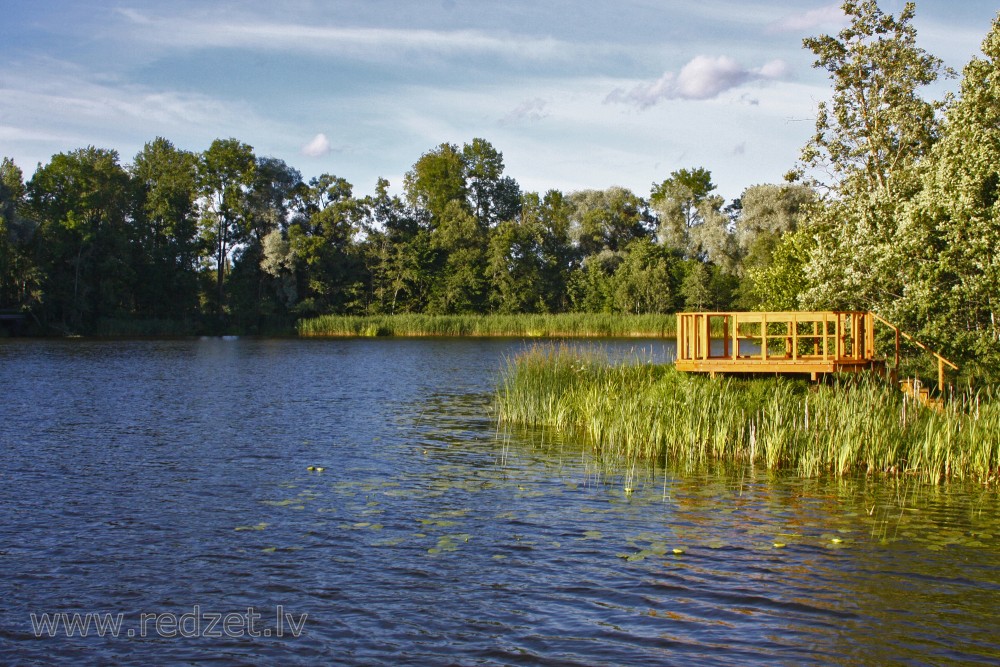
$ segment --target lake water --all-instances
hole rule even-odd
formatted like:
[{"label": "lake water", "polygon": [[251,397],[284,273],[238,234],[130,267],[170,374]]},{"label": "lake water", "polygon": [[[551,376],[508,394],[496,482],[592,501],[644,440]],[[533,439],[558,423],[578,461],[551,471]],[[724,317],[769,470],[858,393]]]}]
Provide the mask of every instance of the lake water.
[{"label": "lake water", "polygon": [[[0,341],[0,664],[328,664],[499,665],[996,664],[1000,659],[1000,505],[996,492],[976,487],[804,480],[750,473],[638,471],[635,493],[625,494],[623,473],[597,469],[580,443],[537,432],[496,433],[490,395],[504,358],[533,343],[511,340],[299,340],[209,339],[169,341]],[[660,341],[606,342],[616,355],[641,347],[662,360],[673,352]],[[66,637],[74,613],[81,625]]]}]

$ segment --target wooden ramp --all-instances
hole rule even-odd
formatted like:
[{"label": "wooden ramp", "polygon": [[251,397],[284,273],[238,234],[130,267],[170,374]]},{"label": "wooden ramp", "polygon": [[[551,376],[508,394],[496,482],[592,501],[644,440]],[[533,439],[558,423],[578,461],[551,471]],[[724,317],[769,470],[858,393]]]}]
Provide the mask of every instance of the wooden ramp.
[{"label": "wooden ramp", "polygon": [[[956,366],[874,313],[858,311],[789,312],[703,312],[678,314],[676,368],[681,371],[707,373],[714,377],[718,373],[808,374],[814,379],[823,374],[874,370],[897,380],[900,356],[900,338],[904,337],[937,358],[939,392],[944,390],[945,365],[957,371]],[[877,322],[883,324],[895,333],[895,349],[891,368],[887,359],[876,355],[874,329]]]}]

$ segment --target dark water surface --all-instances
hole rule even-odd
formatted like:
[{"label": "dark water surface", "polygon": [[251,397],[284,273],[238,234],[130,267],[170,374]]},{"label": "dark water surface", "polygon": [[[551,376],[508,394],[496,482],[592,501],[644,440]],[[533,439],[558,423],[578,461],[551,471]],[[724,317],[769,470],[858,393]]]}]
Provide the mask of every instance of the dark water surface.
[{"label": "dark water surface", "polygon": [[[528,344],[509,340],[210,340],[171,341],[0,341],[0,664],[336,664],[493,665],[998,664],[1000,652],[1000,500],[987,489],[805,480],[736,473],[687,475],[660,470],[637,472],[632,495],[624,493],[626,475],[598,470],[579,445],[528,432],[498,437],[490,411],[492,387],[505,357]],[[75,613],[121,620],[117,632],[67,637],[65,625],[37,627],[40,620],[65,622]],[[612,343],[618,351],[651,346],[655,355],[670,355],[661,343]]]}]

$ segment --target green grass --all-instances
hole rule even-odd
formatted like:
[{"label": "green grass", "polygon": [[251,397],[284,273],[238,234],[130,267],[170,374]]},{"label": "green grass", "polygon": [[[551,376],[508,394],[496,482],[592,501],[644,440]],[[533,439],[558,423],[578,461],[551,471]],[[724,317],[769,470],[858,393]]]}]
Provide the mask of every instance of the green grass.
[{"label": "green grass", "polygon": [[501,337],[657,337],[674,336],[676,317],[671,314],[626,315],[616,314],[565,313],[561,314],[461,315],[434,315],[412,314],[368,316],[342,316],[328,315],[299,321],[297,328],[300,336],[460,336]]},{"label": "green grass", "polygon": [[541,346],[510,360],[499,382],[496,400],[500,425],[549,426],[581,437],[603,457],[627,463],[639,460],[662,461],[694,470],[719,462],[790,471],[809,477],[866,475],[913,476],[932,484],[954,479],[996,484],[1000,470],[1000,397],[987,390],[954,398],[941,413],[920,407],[874,376],[841,378],[829,385],[810,386],[807,382],[782,378],[713,380],[640,360],[615,365],[599,355],[565,346]]}]

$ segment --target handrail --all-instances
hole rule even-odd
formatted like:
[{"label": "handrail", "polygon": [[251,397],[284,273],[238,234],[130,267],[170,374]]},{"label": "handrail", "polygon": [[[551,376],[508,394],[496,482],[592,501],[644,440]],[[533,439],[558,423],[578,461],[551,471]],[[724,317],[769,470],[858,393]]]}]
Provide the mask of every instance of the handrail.
[{"label": "handrail", "polygon": [[939,391],[944,391],[944,366],[946,365],[956,371],[960,368],[955,364],[903,331],[898,327],[879,315],[870,311],[870,315],[875,319],[892,329],[895,333],[897,337],[896,348],[896,365],[897,371],[899,366],[899,344],[898,340],[900,335],[916,345],[938,359],[938,387]]}]

